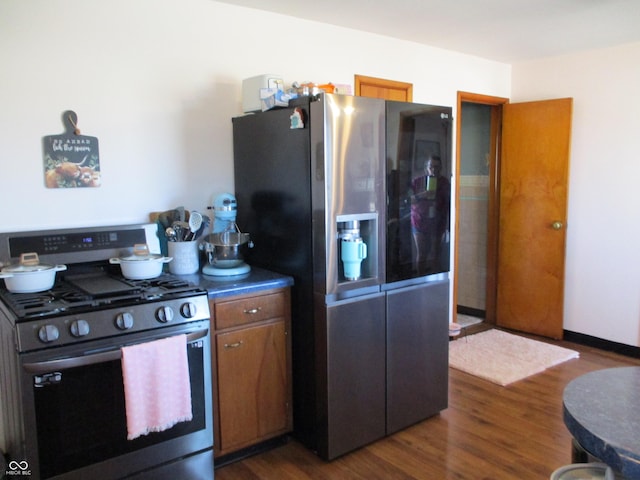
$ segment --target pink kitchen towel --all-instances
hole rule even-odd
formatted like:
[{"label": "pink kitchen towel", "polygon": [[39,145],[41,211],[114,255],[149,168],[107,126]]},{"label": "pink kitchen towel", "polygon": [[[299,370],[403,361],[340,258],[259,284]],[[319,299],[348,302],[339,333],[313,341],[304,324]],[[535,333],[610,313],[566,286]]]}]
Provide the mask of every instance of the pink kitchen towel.
[{"label": "pink kitchen towel", "polygon": [[170,428],[180,422],[192,420],[191,393],[188,365],[186,334],[121,348],[127,427],[127,438],[131,440],[151,432],[159,432]]}]

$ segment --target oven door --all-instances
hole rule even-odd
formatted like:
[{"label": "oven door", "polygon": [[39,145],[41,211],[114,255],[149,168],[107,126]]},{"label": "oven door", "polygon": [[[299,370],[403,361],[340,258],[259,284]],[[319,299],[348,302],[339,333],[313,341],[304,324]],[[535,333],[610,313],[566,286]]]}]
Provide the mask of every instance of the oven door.
[{"label": "oven door", "polygon": [[[64,347],[52,354],[53,349],[24,355],[22,359],[22,379],[25,396],[25,435],[27,460],[34,478],[56,478],[64,479],[87,478],[114,479],[170,464],[189,456],[211,449],[213,445],[209,321],[202,321],[189,324],[129,335],[80,346]],[[127,441],[126,419],[120,348],[125,345],[133,345],[179,334],[186,334],[191,387],[193,420],[182,422],[165,431],[152,433]],[[213,464],[211,459],[210,473],[192,478],[212,478]],[[149,478],[162,478],[158,473]]]}]

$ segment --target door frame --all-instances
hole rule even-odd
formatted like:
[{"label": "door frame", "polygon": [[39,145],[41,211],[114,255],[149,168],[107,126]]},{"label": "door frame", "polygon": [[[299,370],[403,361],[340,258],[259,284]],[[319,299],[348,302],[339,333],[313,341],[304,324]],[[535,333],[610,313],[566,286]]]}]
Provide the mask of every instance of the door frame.
[{"label": "door frame", "polygon": [[[413,102],[413,84],[409,83],[355,74],[354,77],[354,95],[358,96],[362,96],[362,91],[363,87],[370,87],[376,89],[375,98],[382,98],[390,100],[398,99],[402,98],[402,101]],[[394,91],[397,95],[393,95]]]},{"label": "door frame", "polygon": [[458,268],[459,231],[460,232],[459,217],[460,175],[461,153],[462,103],[472,103],[488,105],[492,106],[491,121],[491,148],[489,160],[489,190],[487,228],[487,263],[485,311],[485,323],[495,325],[496,321],[497,286],[497,268],[499,204],[500,162],[501,155],[500,148],[500,142],[502,115],[502,106],[510,102],[508,98],[458,91],[457,95],[456,136],[455,205],[456,210],[454,231],[453,288],[452,321],[456,322],[457,317],[459,273]]}]

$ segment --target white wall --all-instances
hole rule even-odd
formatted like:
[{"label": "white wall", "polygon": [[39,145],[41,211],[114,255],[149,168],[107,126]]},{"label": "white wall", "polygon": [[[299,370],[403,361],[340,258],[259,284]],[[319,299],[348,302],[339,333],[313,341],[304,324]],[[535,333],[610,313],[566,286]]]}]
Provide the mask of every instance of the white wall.
[{"label": "white wall", "polygon": [[[510,66],[415,44],[205,0],[3,0],[0,9],[0,106],[1,155],[3,178],[0,231],[127,223],[146,221],[149,213],[183,205],[187,208],[204,210],[215,194],[233,190],[231,117],[241,113],[241,79],[263,73],[280,73],[288,83],[294,80],[353,84],[354,73],[414,82],[414,100],[454,106],[458,88],[508,97],[510,85]],[[69,108],[77,113],[82,134],[99,138],[102,187],[83,189],[46,189],[44,183],[41,137],[65,132],[60,115]]]},{"label": "white wall", "polygon": [[512,102],[573,96],[574,102],[566,265],[565,298],[565,329],[629,345],[640,346],[640,189],[638,185],[640,181],[640,96],[637,92],[640,81],[640,42],[618,47],[534,61],[513,65]]}]

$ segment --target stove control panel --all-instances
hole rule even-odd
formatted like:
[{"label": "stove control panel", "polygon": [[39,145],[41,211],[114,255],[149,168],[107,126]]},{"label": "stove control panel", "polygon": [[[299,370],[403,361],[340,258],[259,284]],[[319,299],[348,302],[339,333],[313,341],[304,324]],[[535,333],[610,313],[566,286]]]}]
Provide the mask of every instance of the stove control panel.
[{"label": "stove control panel", "polygon": [[149,330],[196,321],[210,319],[208,299],[206,292],[202,293],[183,298],[161,299],[157,301],[93,311],[78,314],[25,322],[17,324],[18,351],[25,352],[45,348],[95,340]]},{"label": "stove control panel", "polygon": [[50,264],[64,264],[69,266],[81,263],[102,261],[132,253],[132,249],[135,244],[147,243],[150,253],[161,253],[157,227],[155,223],[112,226],[98,226],[92,227],[4,233],[0,231],[0,262],[8,263],[12,259],[18,259],[22,253],[38,253],[41,263]]}]

